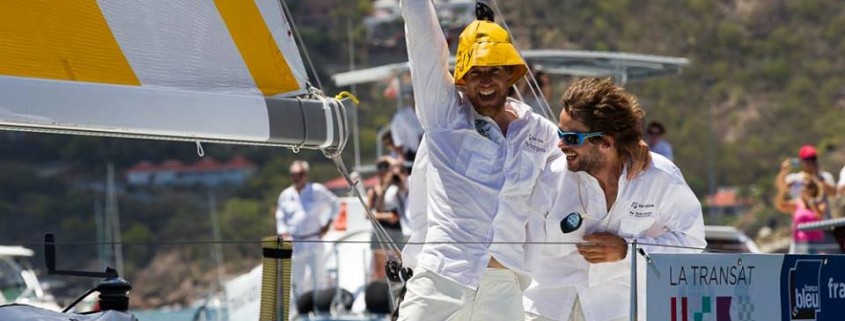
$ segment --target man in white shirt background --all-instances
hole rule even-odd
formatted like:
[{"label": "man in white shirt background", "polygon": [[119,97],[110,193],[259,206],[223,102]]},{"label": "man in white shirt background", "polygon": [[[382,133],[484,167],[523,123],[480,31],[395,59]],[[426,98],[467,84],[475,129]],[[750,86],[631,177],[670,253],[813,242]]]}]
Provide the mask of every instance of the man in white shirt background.
[{"label": "man in white shirt background", "polygon": [[409,208],[415,229],[412,241],[422,237],[425,244],[405,253],[405,262],[414,261],[416,268],[406,287],[407,292],[399,310],[399,320],[521,320],[524,314],[519,299],[522,294],[520,280],[525,274],[524,253],[531,192],[548,160],[561,153],[555,147],[555,125],[532,112],[530,106],[507,97],[509,89],[528,70],[505,30],[493,22],[480,20],[471,23],[460,35],[454,77],[448,71],[449,50],[431,0],[404,0],[402,6],[417,116],[426,133],[411,175]]},{"label": "man in white shirt background", "polygon": [[[563,96],[560,118],[559,147],[567,157],[553,161],[543,175],[532,197],[535,213],[529,226],[529,236],[544,235],[528,251],[528,266],[534,279],[525,292],[525,320],[629,321],[630,299],[630,256],[629,241],[637,238],[645,252],[698,252],[706,246],[701,206],[676,166],[665,157],[648,151],[640,125],[644,114],[634,97],[608,79],[587,78],[575,82]],[[644,320],[645,262],[639,262],[638,284],[640,320]],[[692,248],[661,247],[660,245],[682,246]]]},{"label": "man in white shirt background", "polygon": [[390,125],[390,131],[392,136],[393,144],[401,148],[402,154],[399,158],[400,161],[407,161],[414,162],[424,131],[416,115],[414,102],[413,91],[409,86],[403,89],[403,101],[409,101],[407,105],[398,108],[396,112],[393,116]]},{"label": "man in white shirt background", "polygon": [[321,184],[308,182],[309,165],[306,161],[296,160],[290,166],[290,176],[293,184],[280,193],[278,200],[275,214],[277,226],[277,234],[286,240],[294,240],[293,252],[292,281],[294,298],[298,298],[301,294],[314,290],[318,290],[327,287],[326,273],[322,262],[324,247],[322,243],[311,241],[319,241],[328,230],[332,221],[339,211],[340,206],[337,197]]}]

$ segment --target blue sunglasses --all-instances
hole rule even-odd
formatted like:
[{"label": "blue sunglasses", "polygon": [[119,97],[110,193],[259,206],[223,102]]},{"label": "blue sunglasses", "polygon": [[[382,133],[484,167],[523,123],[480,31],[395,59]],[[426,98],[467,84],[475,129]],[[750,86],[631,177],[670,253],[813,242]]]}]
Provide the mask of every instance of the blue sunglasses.
[{"label": "blue sunglasses", "polygon": [[565,132],[558,128],[558,135],[561,140],[567,145],[572,146],[579,146],[583,145],[587,138],[594,137],[599,137],[603,136],[603,132],[588,132],[584,133],[580,132]]}]

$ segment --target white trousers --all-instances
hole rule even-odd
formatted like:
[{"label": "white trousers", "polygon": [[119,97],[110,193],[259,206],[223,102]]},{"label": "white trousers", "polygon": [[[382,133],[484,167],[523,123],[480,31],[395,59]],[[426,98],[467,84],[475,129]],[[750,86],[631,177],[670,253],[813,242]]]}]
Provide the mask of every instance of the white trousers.
[{"label": "white trousers", "polygon": [[296,297],[309,291],[325,288],[327,283],[327,277],[323,263],[324,249],[323,244],[317,243],[315,244],[309,244],[301,249],[294,251],[292,258],[292,267],[291,276],[293,292],[294,296]]},{"label": "white trousers", "polygon": [[432,272],[421,269],[409,280],[404,300],[400,306],[399,315],[399,321],[520,321],[524,319],[524,312],[522,304],[522,293],[516,274],[509,270],[488,268],[485,272],[481,283],[477,290],[466,287]]},{"label": "white trousers", "polygon": [[[574,302],[572,310],[568,319],[568,321],[586,321],[586,318],[584,317],[583,310],[580,304],[580,300],[576,297],[575,302]],[[552,319],[528,312],[526,312],[524,321],[557,321]],[[630,318],[625,317],[614,319],[608,321],[628,321]]]}]

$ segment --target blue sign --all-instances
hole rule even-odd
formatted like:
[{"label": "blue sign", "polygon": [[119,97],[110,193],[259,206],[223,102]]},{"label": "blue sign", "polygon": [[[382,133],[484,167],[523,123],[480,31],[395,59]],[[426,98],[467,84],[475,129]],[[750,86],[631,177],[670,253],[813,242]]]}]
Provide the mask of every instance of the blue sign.
[{"label": "blue sign", "polygon": [[845,256],[835,255],[786,255],[782,264],[781,277],[781,298],[782,320],[789,321],[805,321],[809,320],[820,321],[840,321],[845,319]]}]

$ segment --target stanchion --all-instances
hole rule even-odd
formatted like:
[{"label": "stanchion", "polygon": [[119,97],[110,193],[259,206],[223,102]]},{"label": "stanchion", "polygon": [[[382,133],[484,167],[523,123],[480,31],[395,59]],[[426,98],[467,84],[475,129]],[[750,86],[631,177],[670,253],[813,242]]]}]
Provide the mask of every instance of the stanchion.
[{"label": "stanchion", "polygon": [[[263,256],[262,281],[259,321],[279,321],[278,316],[281,315],[284,321],[289,320],[290,316],[291,275],[292,241],[283,241],[279,236],[271,236],[262,239],[262,258]],[[279,296],[281,296],[281,311],[279,308]],[[281,276],[281,285],[278,277]]]},{"label": "stanchion", "polygon": [[630,251],[629,255],[631,262],[631,270],[630,305],[630,321],[636,321],[638,316],[637,299],[637,250],[638,244],[635,238],[630,245]]}]

